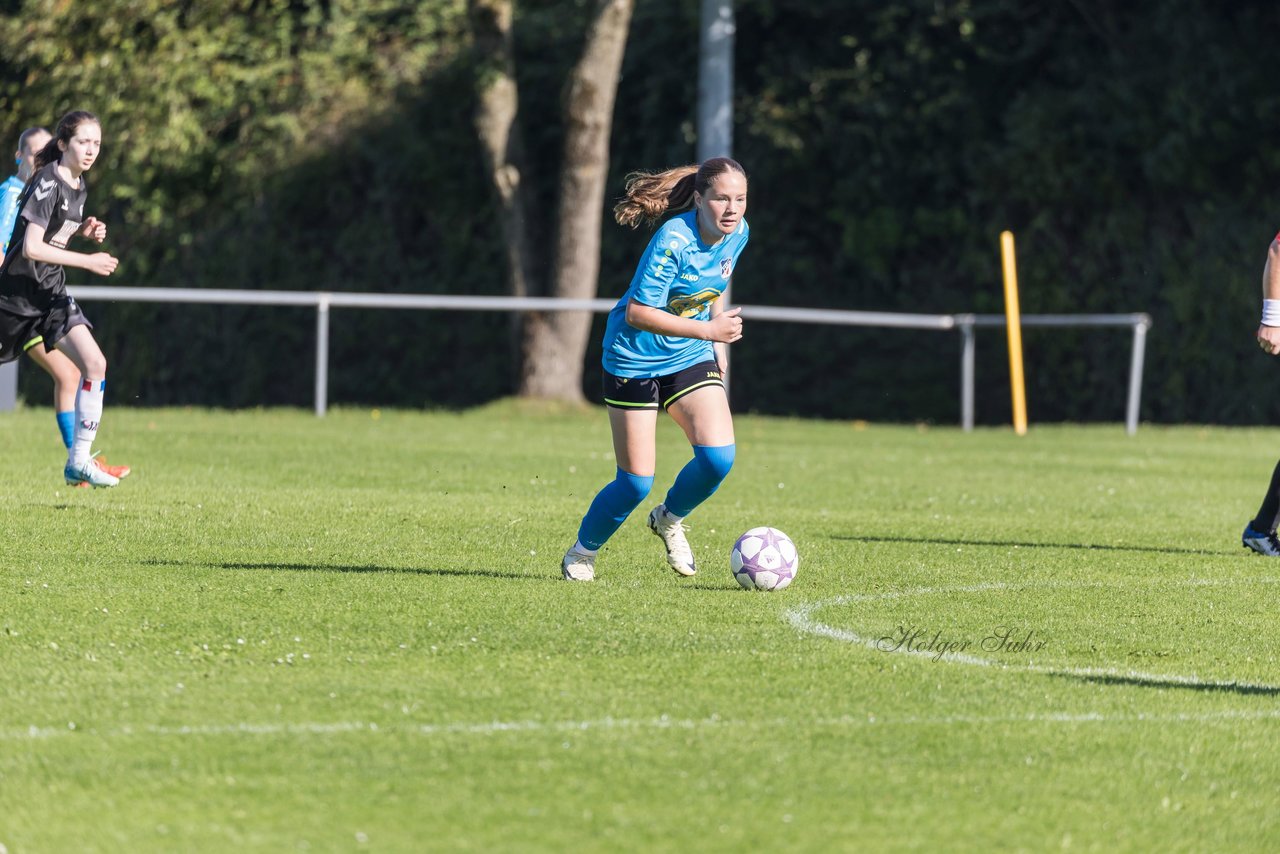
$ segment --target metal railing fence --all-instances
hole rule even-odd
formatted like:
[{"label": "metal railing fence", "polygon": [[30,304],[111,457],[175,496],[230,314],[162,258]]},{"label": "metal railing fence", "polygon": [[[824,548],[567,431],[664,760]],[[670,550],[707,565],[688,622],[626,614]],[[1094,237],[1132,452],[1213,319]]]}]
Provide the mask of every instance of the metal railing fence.
[{"label": "metal railing fence", "polygon": [[[77,300],[311,307],[316,309],[316,337],[314,403],[316,415],[323,416],[328,406],[329,325],[331,308],[517,312],[540,311],[588,311],[607,314],[617,301],[610,299],[568,299],[537,297],[444,295],[98,286],[73,286],[68,289]],[[1001,327],[1007,322],[1003,315],[977,314],[922,314],[742,305],[743,318],[756,321],[941,331],[959,330],[961,334],[961,425],[966,432],[974,428],[976,330],[981,327]],[[1022,315],[1023,327],[1126,327],[1132,330],[1133,337],[1125,418],[1127,433],[1134,434],[1138,425],[1146,336],[1152,320],[1148,314]],[[16,372],[10,364],[0,371],[0,409],[11,408]]]}]

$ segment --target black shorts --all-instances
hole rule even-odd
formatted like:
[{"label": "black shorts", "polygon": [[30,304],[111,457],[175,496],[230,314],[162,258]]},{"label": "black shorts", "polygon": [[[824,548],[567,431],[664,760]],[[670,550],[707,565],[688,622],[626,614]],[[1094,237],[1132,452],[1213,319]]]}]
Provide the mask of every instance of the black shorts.
[{"label": "black shorts", "polygon": [[618,377],[606,371],[602,372],[604,402],[611,407],[629,410],[667,408],[685,395],[697,389],[711,386],[724,387],[721,371],[715,360],[707,360],[669,375],[647,378],[628,378]]},{"label": "black shorts", "polygon": [[0,307],[0,363],[13,361],[35,345],[43,343],[47,349],[52,350],[71,328],[82,325],[92,329],[92,325],[86,318],[73,298],[68,295],[55,301],[42,316],[25,316],[11,313]]}]

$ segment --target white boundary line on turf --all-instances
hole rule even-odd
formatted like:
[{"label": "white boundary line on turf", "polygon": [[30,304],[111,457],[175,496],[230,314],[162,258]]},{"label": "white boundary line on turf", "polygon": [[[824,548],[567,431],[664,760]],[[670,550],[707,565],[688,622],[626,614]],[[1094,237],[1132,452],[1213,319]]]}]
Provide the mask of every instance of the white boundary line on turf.
[{"label": "white boundary line on turf", "polygon": [[184,726],[125,726],[100,731],[91,728],[45,727],[0,731],[0,742],[39,741],[73,735],[81,738],[271,736],[397,735],[431,737],[455,735],[491,736],[512,733],[563,734],[635,730],[681,730],[775,728],[808,724],[827,728],[850,727],[982,725],[1017,723],[1072,724],[1111,723],[1166,724],[1280,720],[1280,709],[1246,711],[1222,710],[1213,712],[1158,714],[1149,713],[1115,714],[1092,712],[1053,712],[1003,716],[959,715],[885,717],[870,713],[863,716],[848,715],[809,721],[781,719],[761,720],[735,720],[716,717],[693,719],[662,717],[646,719],[610,718],[574,721],[499,721],[468,723],[426,724],[359,722],[200,725]]},{"label": "white boundary line on turf", "polygon": [[[1280,709],[1250,711],[1227,710],[1199,713],[1150,714],[1115,714],[1092,712],[1051,712],[1001,716],[956,715],[884,717],[873,714],[809,720],[732,720],[720,718],[684,719],[663,716],[649,719],[607,718],[573,721],[500,721],[429,724],[360,722],[240,723],[218,725],[126,726],[103,730],[67,725],[0,730],[0,742],[36,741],[74,735],[91,738],[265,736],[335,736],[349,734],[378,734],[432,737],[454,735],[492,736],[507,733],[583,733],[597,731],[734,728],[741,729],[809,724],[825,727],[967,725],[1022,723],[1075,724],[1102,723],[1143,723],[1166,724],[1280,720]],[[867,646],[881,653],[875,642],[848,630],[828,626],[812,618],[815,611],[843,604],[893,600],[917,596],[1056,588],[1079,589],[1114,587],[1164,579],[1145,579],[1138,582],[1051,582],[995,583],[946,587],[920,587],[874,594],[853,594],[796,606],[783,614],[798,631]],[[952,662],[1030,672],[1076,676],[1113,676],[1140,682],[1226,689],[1280,690],[1269,685],[1248,682],[1204,680],[1192,675],[1154,674],[1110,668],[1079,668],[1011,664],[948,652],[942,656]],[[1190,579],[1169,581],[1176,586],[1224,586],[1234,584],[1276,584],[1280,578]],[[897,649],[896,653],[934,658],[938,653]]]},{"label": "white boundary line on turf", "polygon": [[964,653],[904,648],[900,645],[888,650],[880,646],[881,638],[866,637],[848,629],[838,628],[819,621],[812,615],[822,609],[855,603],[895,600],[919,596],[1058,588],[1079,589],[1132,586],[1136,583],[1166,581],[1174,586],[1223,586],[1235,584],[1276,584],[1280,578],[1254,578],[1250,579],[1187,579],[1183,580],[1143,579],[1137,582],[1082,582],[1056,581],[1013,583],[1000,582],[946,587],[923,587],[869,594],[853,594],[825,599],[784,610],[784,618],[799,632],[863,646],[884,654],[904,655],[959,664],[1042,674],[1090,678],[1116,678],[1155,685],[1175,684],[1192,688],[1233,689],[1280,692],[1280,687],[1244,681],[1204,679],[1196,675],[1158,674],[1115,668],[1093,668],[1009,663]]}]

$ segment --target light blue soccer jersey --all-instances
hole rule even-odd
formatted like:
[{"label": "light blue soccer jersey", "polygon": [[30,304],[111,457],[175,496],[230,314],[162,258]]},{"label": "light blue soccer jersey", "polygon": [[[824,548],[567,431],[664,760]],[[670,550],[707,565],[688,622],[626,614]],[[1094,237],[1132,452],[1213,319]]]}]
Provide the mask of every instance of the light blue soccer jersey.
[{"label": "light blue soccer jersey", "polygon": [[0,255],[7,253],[9,243],[13,233],[18,213],[18,201],[24,188],[24,183],[14,174],[0,184]]},{"label": "light blue soccer jersey", "polygon": [[712,247],[701,241],[696,220],[696,209],[666,220],[648,244],[627,291],[610,312],[604,337],[602,362],[605,370],[617,376],[630,378],[665,376],[714,357],[713,341],[659,335],[632,327],[625,318],[627,304],[632,300],[642,305],[662,309],[678,316],[707,320],[710,316],[710,307],[727,286],[738,259],[749,239],[749,229],[745,218],[732,234],[727,235]]}]

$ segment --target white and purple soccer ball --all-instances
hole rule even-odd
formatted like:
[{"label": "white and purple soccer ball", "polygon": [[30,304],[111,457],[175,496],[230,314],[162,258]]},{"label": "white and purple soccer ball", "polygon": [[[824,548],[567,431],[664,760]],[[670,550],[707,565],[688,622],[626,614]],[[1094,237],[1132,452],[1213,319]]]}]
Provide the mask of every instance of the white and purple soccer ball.
[{"label": "white and purple soccer ball", "polygon": [[780,530],[770,527],[757,527],[746,532],[738,538],[731,550],[730,565],[734,577],[743,588],[759,590],[777,590],[785,588],[794,580],[798,567],[798,553],[792,540]]}]

